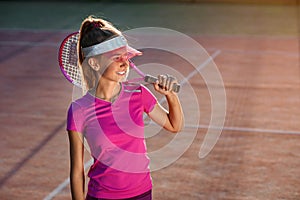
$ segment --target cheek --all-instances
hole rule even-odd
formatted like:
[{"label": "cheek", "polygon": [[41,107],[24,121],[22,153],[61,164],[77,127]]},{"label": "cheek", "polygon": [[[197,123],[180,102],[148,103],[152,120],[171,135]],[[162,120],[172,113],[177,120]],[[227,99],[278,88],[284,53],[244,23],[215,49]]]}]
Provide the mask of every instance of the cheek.
[{"label": "cheek", "polygon": [[113,73],[117,68],[118,66],[116,65],[118,64],[112,63],[108,66],[107,66],[104,72],[105,73]]}]

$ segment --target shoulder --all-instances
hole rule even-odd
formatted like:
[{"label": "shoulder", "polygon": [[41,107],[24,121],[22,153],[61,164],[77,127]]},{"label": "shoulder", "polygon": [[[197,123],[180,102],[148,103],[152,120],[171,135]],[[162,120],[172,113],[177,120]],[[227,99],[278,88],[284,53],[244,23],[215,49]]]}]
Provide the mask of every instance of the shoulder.
[{"label": "shoulder", "polygon": [[141,93],[142,91],[142,86],[141,84],[133,83],[129,83],[125,82],[123,83],[122,84],[124,93]]},{"label": "shoulder", "polygon": [[140,97],[142,100],[147,99],[156,99],[155,95],[145,86],[141,84],[133,83],[122,83],[123,85],[123,94],[124,92],[126,96],[129,96],[134,97],[132,96]]},{"label": "shoulder", "polygon": [[123,88],[123,90],[126,92],[134,92],[141,93],[145,92],[152,93],[145,85],[137,83],[132,83],[124,82],[123,84],[122,82]]},{"label": "shoulder", "polygon": [[153,95],[149,88],[145,87],[147,86],[141,85],[141,89],[142,93],[149,93]]},{"label": "shoulder", "polygon": [[86,94],[83,96],[71,102],[71,106],[84,108],[85,107],[91,102],[94,102],[90,99],[92,99],[92,96],[91,95],[87,93],[88,94]]},{"label": "shoulder", "polygon": [[76,113],[83,113],[86,108],[87,108],[90,103],[88,102],[92,102],[89,97],[88,94],[86,94],[80,98],[75,100],[70,103],[68,111],[69,114]]}]

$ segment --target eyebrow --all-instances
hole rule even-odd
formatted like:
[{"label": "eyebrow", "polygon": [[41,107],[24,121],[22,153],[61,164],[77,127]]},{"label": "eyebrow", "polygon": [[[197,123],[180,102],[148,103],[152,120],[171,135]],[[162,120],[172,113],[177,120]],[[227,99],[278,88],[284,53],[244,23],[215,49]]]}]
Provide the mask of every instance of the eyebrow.
[{"label": "eyebrow", "polygon": [[118,56],[123,55],[119,53],[115,53],[117,54],[113,54],[112,56]]},{"label": "eyebrow", "polygon": [[117,53],[111,55],[113,56],[118,56],[126,54],[128,54],[128,52],[123,52],[125,53]]}]

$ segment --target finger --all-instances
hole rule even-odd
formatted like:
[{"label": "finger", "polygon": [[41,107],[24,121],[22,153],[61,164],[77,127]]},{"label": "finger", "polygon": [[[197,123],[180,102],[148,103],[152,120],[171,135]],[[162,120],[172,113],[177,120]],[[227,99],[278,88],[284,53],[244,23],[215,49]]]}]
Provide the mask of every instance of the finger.
[{"label": "finger", "polygon": [[168,91],[171,91],[173,88],[173,86],[176,80],[175,77],[174,77],[170,75],[168,75],[167,83],[167,87]]},{"label": "finger", "polygon": [[170,87],[170,78],[168,74],[166,74],[166,83],[165,90],[169,91]]},{"label": "finger", "polygon": [[155,90],[158,91],[160,90],[159,81],[157,80],[154,85]]},{"label": "finger", "polygon": [[159,84],[162,89],[166,90],[166,87],[167,79],[166,75],[159,75]]}]

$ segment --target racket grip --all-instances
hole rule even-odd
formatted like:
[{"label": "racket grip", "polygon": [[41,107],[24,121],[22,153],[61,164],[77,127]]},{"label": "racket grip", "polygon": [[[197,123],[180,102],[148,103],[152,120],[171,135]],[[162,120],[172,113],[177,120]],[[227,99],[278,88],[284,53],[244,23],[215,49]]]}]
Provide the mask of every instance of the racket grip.
[{"label": "racket grip", "polygon": [[[144,80],[145,82],[150,83],[155,83],[158,79],[155,77],[147,74],[146,76],[145,74]],[[180,91],[180,84],[174,84],[172,90],[173,91],[177,93]]]}]

